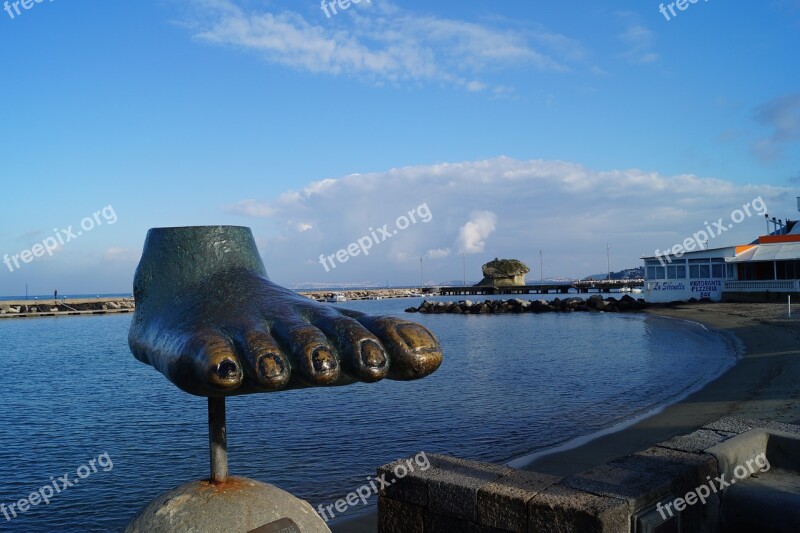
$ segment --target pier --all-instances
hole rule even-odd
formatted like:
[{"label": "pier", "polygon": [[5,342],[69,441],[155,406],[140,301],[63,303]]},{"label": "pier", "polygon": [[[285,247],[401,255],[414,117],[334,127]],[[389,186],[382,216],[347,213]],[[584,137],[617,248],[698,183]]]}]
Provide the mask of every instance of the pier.
[{"label": "pier", "polygon": [[[630,290],[643,287],[644,279],[634,280],[602,280],[554,282],[501,287],[487,286],[449,286],[394,289],[326,290],[303,290],[298,293],[318,301],[325,301],[328,296],[341,293],[347,300],[364,300],[406,298],[420,298],[435,296],[515,295],[530,294],[609,293],[613,291],[626,292]],[[101,298],[63,299],[44,298],[36,300],[0,300],[0,318],[25,318],[82,315],[100,315],[116,313],[129,313],[135,310],[134,298],[110,297]]]},{"label": "pier", "polygon": [[443,296],[456,295],[492,295],[515,294],[568,294],[572,291],[576,293],[588,293],[592,292],[603,293],[610,293],[614,290],[626,293],[625,289],[636,289],[644,286],[644,279],[634,279],[632,280],[592,280],[557,282],[498,287],[492,286],[455,286],[439,287],[439,294]]}]

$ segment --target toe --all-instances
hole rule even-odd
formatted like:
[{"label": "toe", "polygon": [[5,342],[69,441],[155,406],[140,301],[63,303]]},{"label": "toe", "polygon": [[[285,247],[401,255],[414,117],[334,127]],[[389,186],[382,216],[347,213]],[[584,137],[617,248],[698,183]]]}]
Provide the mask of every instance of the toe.
[{"label": "toe", "polygon": [[386,377],[389,369],[389,359],[378,338],[356,320],[338,314],[334,316],[323,316],[314,321],[314,325],[319,329],[333,342],[337,349],[344,367],[344,371],[357,380],[368,382],[378,381]]},{"label": "toe", "polygon": [[245,366],[245,373],[249,381],[256,389],[264,391],[274,391],[282,389],[288,384],[291,373],[291,369],[288,359],[282,352],[277,342],[265,329],[254,327],[245,331],[238,339]]},{"label": "toe", "polygon": [[421,378],[430,374],[440,367],[442,360],[442,349],[436,337],[426,328],[418,324],[394,318],[384,317],[363,317],[358,321],[378,337],[388,353],[391,361],[391,365],[388,372],[388,378],[395,380],[409,380]]},{"label": "toe", "polygon": [[337,384],[341,376],[340,364],[333,348],[323,333],[317,328],[308,324],[301,324],[291,328],[280,327],[271,333],[285,348],[284,353],[291,354],[293,368],[295,376],[311,385],[320,386]]},{"label": "toe", "polygon": [[189,366],[193,369],[197,383],[211,393],[223,393],[230,392],[238,388],[242,383],[244,375],[233,344],[222,333],[213,331],[206,331],[192,334],[187,341],[182,360],[188,359]]}]

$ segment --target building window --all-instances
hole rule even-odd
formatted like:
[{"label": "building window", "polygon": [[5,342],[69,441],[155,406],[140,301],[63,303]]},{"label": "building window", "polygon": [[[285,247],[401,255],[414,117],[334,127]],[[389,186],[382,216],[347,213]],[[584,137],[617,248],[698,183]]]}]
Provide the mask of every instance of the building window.
[{"label": "building window", "polygon": [[689,266],[690,278],[695,279],[705,279],[711,277],[711,270],[709,264],[690,264]]},{"label": "building window", "polygon": [[682,279],[686,278],[686,265],[670,265],[666,267],[667,279]]},{"label": "building window", "polygon": [[800,276],[800,261],[778,261],[776,265],[777,275],[777,279],[798,279]]},{"label": "building window", "polygon": [[665,267],[657,266],[648,266],[646,273],[647,279],[651,280],[658,279],[665,279]]},{"label": "building window", "polygon": [[725,278],[725,266],[727,265],[715,263],[711,265],[711,278]]}]

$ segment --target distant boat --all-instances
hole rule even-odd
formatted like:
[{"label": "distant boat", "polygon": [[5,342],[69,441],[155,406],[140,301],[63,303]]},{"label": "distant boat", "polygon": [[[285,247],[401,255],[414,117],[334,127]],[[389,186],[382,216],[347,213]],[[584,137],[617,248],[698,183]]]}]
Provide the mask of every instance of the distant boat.
[{"label": "distant boat", "polygon": [[[633,292],[633,290],[629,287],[621,287],[619,290],[619,292]],[[641,292],[641,290],[638,291]]]},{"label": "distant boat", "polygon": [[345,296],[341,293],[334,293],[333,295],[328,297],[326,300],[327,302],[331,303],[346,302],[347,300]]},{"label": "distant boat", "polygon": [[630,292],[635,293],[639,293],[639,294],[643,292],[641,288],[634,288],[630,290],[632,291]]}]

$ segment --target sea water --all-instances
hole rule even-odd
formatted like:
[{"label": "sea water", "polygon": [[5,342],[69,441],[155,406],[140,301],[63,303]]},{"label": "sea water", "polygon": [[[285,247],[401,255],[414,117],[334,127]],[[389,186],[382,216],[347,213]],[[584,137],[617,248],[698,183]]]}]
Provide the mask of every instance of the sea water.
[{"label": "sea water", "polygon": [[[423,380],[300,390],[227,399],[230,473],[273,483],[317,505],[330,503],[365,484],[379,465],[423,451],[501,463],[604,429],[668,403],[709,381],[735,362],[736,353],[729,340],[696,324],[638,314],[410,315],[402,311],[421,300],[397,299],[334,304],[366,312],[392,315],[421,322],[437,334],[445,352],[441,369]],[[55,482],[62,491],[9,519],[0,512],[0,531],[120,531],[137,510],[165,490],[208,475],[206,399],[183,394],[154,369],[136,361],[126,347],[131,314],[0,320],[0,357],[2,361],[0,447],[0,502],[8,506]],[[63,488],[57,480],[66,474],[79,483]],[[113,466],[100,469],[98,459],[105,453]],[[352,508],[344,518],[365,510]]]}]

